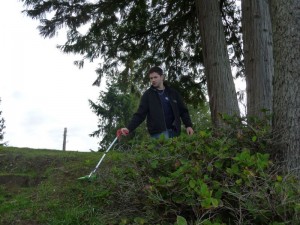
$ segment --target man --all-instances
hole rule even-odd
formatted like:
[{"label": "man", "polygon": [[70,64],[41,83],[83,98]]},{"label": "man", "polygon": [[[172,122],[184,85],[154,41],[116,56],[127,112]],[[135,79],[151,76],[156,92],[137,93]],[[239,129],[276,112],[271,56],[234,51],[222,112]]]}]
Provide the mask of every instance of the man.
[{"label": "man", "polygon": [[127,127],[121,128],[121,132],[123,135],[127,135],[138,127],[145,119],[147,116],[147,126],[149,134],[154,138],[157,138],[162,135],[165,135],[166,138],[171,138],[179,135],[181,131],[181,119],[185,126],[187,134],[191,135],[194,133],[189,113],[187,108],[183,102],[181,97],[178,92],[164,84],[164,77],[162,69],[159,67],[152,67],[148,73],[150,80],[151,86],[143,95],[141,99],[139,107],[137,111],[133,116],[130,122]]}]

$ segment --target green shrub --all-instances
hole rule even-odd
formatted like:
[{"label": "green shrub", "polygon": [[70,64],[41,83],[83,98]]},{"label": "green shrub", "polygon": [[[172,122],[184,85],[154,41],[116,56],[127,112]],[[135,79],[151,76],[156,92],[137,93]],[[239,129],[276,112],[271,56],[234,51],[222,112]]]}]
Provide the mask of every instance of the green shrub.
[{"label": "green shrub", "polygon": [[223,117],[229,126],[217,130],[207,129],[198,131],[192,136],[183,135],[177,138],[166,140],[163,137],[157,140],[149,139],[145,141],[131,141],[131,146],[126,142],[126,151],[111,150],[97,171],[97,177],[91,183],[76,179],[90,172],[101,158],[101,153],[85,153],[42,150],[16,149],[9,147],[1,147],[0,163],[3,182],[7,175],[18,178],[23,177],[28,183],[5,184],[0,186],[0,224],[7,224],[34,224],[65,225],[69,224],[112,225],[137,225],[146,224],[165,225],[174,224],[178,225],[195,224],[203,225],[264,224],[272,225],[299,224],[300,208],[299,181],[284,173],[273,159],[273,155],[271,145],[272,141],[268,125],[262,121],[251,122],[250,126],[241,118]]},{"label": "green shrub", "polygon": [[271,161],[268,146],[268,141],[271,136],[267,125],[261,126],[248,126],[239,119],[234,119],[236,127],[217,131],[203,130],[192,136],[183,135],[177,138],[166,140],[163,137],[157,140],[150,140],[135,146],[136,162],[138,170],[145,184],[143,190],[147,195],[147,207],[154,211],[156,218],[155,223],[162,224],[179,224],[177,217],[184,218],[192,224],[296,224],[300,217],[300,209],[299,184],[297,180],[290,176],[282,174],[280,169],[275,163]]}]

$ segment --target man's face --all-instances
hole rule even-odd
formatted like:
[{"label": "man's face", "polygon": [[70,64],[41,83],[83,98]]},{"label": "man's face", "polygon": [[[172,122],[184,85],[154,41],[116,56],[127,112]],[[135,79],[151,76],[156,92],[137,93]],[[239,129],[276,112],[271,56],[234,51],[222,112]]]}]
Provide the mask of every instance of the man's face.
[{"label": "man's face", "polygon": [[159,88],[162,89],[163,87],[163,82],[164,76],[162,75],[157,74],[159,73],[154,72],[149,74],[150,81],[152,86],[159,89]]}]

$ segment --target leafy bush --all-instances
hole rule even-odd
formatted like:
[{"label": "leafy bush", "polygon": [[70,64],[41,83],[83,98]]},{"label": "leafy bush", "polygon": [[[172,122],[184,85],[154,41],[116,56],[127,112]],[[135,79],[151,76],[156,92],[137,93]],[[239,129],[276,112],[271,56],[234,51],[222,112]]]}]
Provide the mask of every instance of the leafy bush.
[{"label": "leafy bush", "polygon": [[217,130],[204,129],[191,136],[183,135],[177,138],[166,140],[163,137],[157,140],[138,141],[132,142],[131,151],[110,151],[105,160],[97,171],[97,178],[91,182],[85,182],[76,178],[89,173],[99,160],[99,153],[87,153],[52,151],[47,150],[43,151],[2,147],[0,160],[3,183],[8,176],[16,181],[14,185],[0,185],[0,224],[13,224],[17,221],[23,224],[71,224],[110,225],[172,224],[181,225],[192,224],[217,225],[248,224],[289,225],[299,224],[300,210],[299,181],[284,173],[271,158],[272,154],[270,134],[268,126],[260,120],[248,125],[240,118],[224,118],[230,126]]},{"label": "leafy bush", "polygon": [[296,224],[300,217],[300,191],[298,181],[289,175],[281,174],[281,170],[271,161],[268,147],[269,133],[268,125],[255,125],[249,126],[238,118],[233,118],[235,127],[217,131],[203,130],[190,137],[184,135],[167,141],[162,137],[157,140],[150,140],[135,146],[134,151],[136,155],[136,165],[144,184],[143,190],[147,195],[146,207],[155,212],[152,223],[163,224],[184,224],[183,218],[191,224],[284,224]]}]

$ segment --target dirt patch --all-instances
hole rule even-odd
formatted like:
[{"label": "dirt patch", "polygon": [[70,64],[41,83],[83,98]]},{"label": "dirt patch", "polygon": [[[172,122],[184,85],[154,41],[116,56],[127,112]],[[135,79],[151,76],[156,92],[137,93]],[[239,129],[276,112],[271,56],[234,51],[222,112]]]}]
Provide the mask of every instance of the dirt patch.
[{"label": "dirt patch", "polygon": [[0,185],[10,186],[27,187],[33,187],[38,185],[42,180],[42,178],[33,178],[28,176],[22,175],[0,175]]}]

